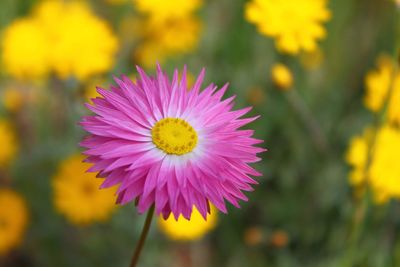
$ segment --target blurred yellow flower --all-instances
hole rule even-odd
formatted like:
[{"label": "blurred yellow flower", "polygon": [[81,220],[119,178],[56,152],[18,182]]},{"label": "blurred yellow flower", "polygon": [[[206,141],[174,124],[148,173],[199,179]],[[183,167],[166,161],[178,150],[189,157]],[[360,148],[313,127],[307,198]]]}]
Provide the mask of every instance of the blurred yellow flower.
[{"label": "blurred yellow flower", "polygon": [[[186,78],[188,90],[191,90],[195,82],[196,77],[190,72],[187,72],[186,74]],[[182,77],[182,73],[179,73],[179,79],[183,78]]]},{"label": "blurred yellow flower", "polygon": [[48,51],[51,49],[46,35],[40,25],[36,20],[29,18],[17,20],[10,24],[5,30],[1,40],[2,60],[5,71],[12,76],[19,79],[31,79],[42,78],[49,72],[50,62]]},{"label": "blurred yellow flower", "polygon": [[346,161],[352,166],[357,167],[353,169],[349,175],[350,183],[357,186],[361,184],[365,179],[365,170],[367,162],[368,152],[368,142],[371,142],[366,137],[366,135],[362,136],[357,136],[352,138],[350,142],[349,148],[346,155]]},{"label": "blurred yellow flower", "polygon": [[2,96],[2,103],[6,110],[10,111],[11,112],[15,112],[19,110],[22,106],[24,98],[22,91],[17,88],[13,87],[7,87],[3,92],[1,98]]},{"label": "blurred yellow flower", "polygon": [[161,63],[168,57],[191,52],[197,48],[198,43],[202,27],[201,22],[197,17],[191,16],[167,19],[162,23],[158,23],[151,19],[146,19],[142,21],[143,25],[141,33],[143,41],[137,48],[135,54],[135,58],[139,63],[149,67],[154,65],[157,61]]},{"label": "blurred yellow flower", "polygon": [[163,63],[169,57],[191,52],[197,47],[202,28],[202,23],[194,13],[202,4],[203,0],[173,0],[169,1],[155,0],[132,0],[140,14],[144,15],[141,19],[136,21],[134,28],[137,28],[140,36],[141,42],[137,47],[134,54],[134,58],[138,63],[147,67],[152,67],[156,62]]},{"label": "blurred yellow flower", "polygon": [[9,189],[0,188],[0,251],[0,255],[5,254],[14,248],[18,246],[22,242],[28,220],[28,213],[25,201],[19,194]]},{"label": "blurred yellow flower", "polygon": [[5,120],[4,119],[0,119],[0,142],[1,146],[0,153],[0,168],[5,167],[7,167],[12,161],[15,158],[18,146],[17,141],[14,130],[10,124]]},{"label": "blurred yellow flower", "polygon": [[114,59],[118,46],[117,40],[108,24],[103,20],[93,14],[89,7],[82,2],[68,2],[52,0],[48,0],[43,2],[38,6],[34,15],[42,23],[43,29],[49,37],[51,45],[47,48],[51,58],[51,63],[57,74],[62,78],[66,78],[73,75],[80,79],[85,79],[92,75],[108,71],[114,65]]},{"label": "blurred yellow flower", "polygon": [[2,43],[2,57],[6,72],[17,78],[41,78],[53,70],[62,78],[67,78],[74,75],[79,79],[85,79],[92,75],[108,71],[114,65],[114,57],[118,48],[118,42],[111,29],[105,21],[95,16],[86,4],[77,1],[67,2],[55,0],[47,0],[38,5],[32,16],[15,21],[5,31]]},{"label": "blurred yellow flower", "polygon": [[[400,122],[400,72],[394,73],[394,61],[389,57],[385,55],[379,57],[377,63],[377,69],[368,72],[365,79],[366,93],[364,101],[367,108],[374,112],[380,112],[385,106],[388,102],[388,109],[387,111],[388,121],[399,124]],[[390,92],[390,100],[389,98],[389,94]]]},{"label": "blurred yellow flower", "polygon": [[[374,141],[370,130],[365,131],[364,135],[353,138],[350,144],[346,157],[347,161],[353,168],[349,178],[351,183],[356,186],[361,185],[364,183],[368,184],[372,190],[377,203],[385,202],[391,198],[400,198],[400,185],[399,181],[400,173],[400,164],[397,162],[400,157],[400,130],[390,125],[385,125],[377,130]],[[373,143],[370,157],[370,161],[367,167],[368,156],[368,152]]]},{"label": "blurred yellow flower", "polygon": [[158,45],[156,41],[152,40],[147,40],[138,45],[135,50],[133,56],[135,61],[139,64],[145,67],[150,68],[154,66],[157,62],[161,64],[163,64],[165,61],[168,54],[162,47]]},{"label": "blurred yellow flower", "polygon": [[196,47],[198,42],[201,30],[201,24],[200,20],[193,16],[188,16],[178,19],[171,19],[167,20],[162,24],[157,25],[152,22],[148,24],[150,38],[154,40],[161,46],[170,53],[185,53],[193,51]]},{"label": "blurred yellow flower", "polygon": [[246,5],[245,12],[245,17],[250,22],[256,24],[259,32],[267,36],[275,38],[277,48],[282,52],[293,54],[298,54],[301,50],[308,51],[314,51],[317,47],[316,41],[325,38],[326,31],[322,24],[330,19],[331,15],[328,9],[326,0],[252,0]]},{"label": "blurred yellow flower", "polygon": [[218,214],[216,208],[211,205],[211,211],[206,220],[202,217],[198,210],[194,206],[190,220],[185,219],[182,215],[177,219],[177,222],[173,216],[170,216],[166,221],[160,215],[158,222],[158,224],[162,232],[172,240],[180,240],[180,241],[201,239],[204,235],[210,231],[215,228],[217,221]]},{"label": "blurred yellow flower", "polygon": [[94,87],[91,83],[90,86],[88,86],[86,87],[84,92],[85,100],[88,101],[94,98],[99,97],[100,97],[100,95],[97,91],[97,89],[95,85]]},{"label": "blurred yellow flower", "polygon": [[99,189],[103,179],[98,179],[94,173],[85,172],[91,165],[83,162],[84,157],[78,154],[72,156],[61,163],[58,173],[54,177],[52,183],[54,194],[54,201],[56,209],[68,219],[72,223],[78,225],[87,225],[99,221],[103,222],[109,219],[116,207],[114,193],[113,189]]},{"label": "blurred yellow flower", "polygon": [[107,82],[102,78],[98,77],[89,80],[86,82],[83,89],[84,89],[83,93],[84,99],[85,101],[89,101],[93,98],[99,97],[101,95],[97,92],[97,88],[98,86],[107,88],[109,86],[106,86]]},{"label": "blurred yellow flower", "polygon": [[202,4],[202,0],[171,0],[167,1],[161,0],[133,0],[133,4],[134,3],[138,11],[151,16],[153,20],[158,21],[162,21],[166,19],[174,18],[178,18],[185,17],[199,8]]},{"label": "blurred yellow flower", "polygon": [[277,87],[282,90],[287,90],[291,88],[293,84],[293,78],[292,73],[289,68],[285,65],[280,63],[273,65],[271,72],[272,80]]}]

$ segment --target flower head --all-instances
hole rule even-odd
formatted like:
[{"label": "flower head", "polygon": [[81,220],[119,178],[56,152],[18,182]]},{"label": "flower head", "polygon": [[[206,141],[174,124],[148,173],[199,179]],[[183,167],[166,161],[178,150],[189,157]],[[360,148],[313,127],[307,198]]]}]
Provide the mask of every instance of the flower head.
[{"label": "flower head", "polygon": [[16,154],[18,146],[16,137],[14,131],[12,127],[6,120],[0,119],[0,142],[2,146],[0,150],[0,168],[9,165],[14,158]]},{"label": "flower head", "polygon": [[54,70],[60,78],[74,76],[80,79],[85,79],[92,75],[98,74],[107,71],[112,67],[118,43],[108,24],[100,18],[94,15],[88,6],[81,2],[75,1],[68,2],[52,0],[47,0],[40,3],[33,14],[23,19],[17,20],[6,29],[2,43],[2,58],[6,71],[11,75],[17,78],[40,78]]},{"label": "flower head", "polygon": [[279,89],[283,90],[287,90],[291,88],[293,84],[293,77],[292,73],[289,68],[285,65],[280,63],[273,65],[271,72],[272,79],[274,83]]},{"label": "flower head", "polygon": [[174,17],[163,20],[163,24],[151,18],[147,18],[140,22],[142,26],[139,32],[143,41],[138,47],[135,52],[135,60],[146,66],[153,66],[158,61],[162,61],[166,58],[191,52],[196,49],[201,35],[202,23],[197,17],[190,15],[176,18]]},{"label": "flower head", "polygon": [[377,60],[377,69],[369,71],[365,79],[366,88],[367,92],[364,101],[367,108],[374,112],[378,112],[384,108],[386,103],[388,103],[388,121],[395,123],[400,124],[400,72],[394,73],[395,69],[393,60],[389,57],[384,55]]},{"label": "flower head", "polygon": [[47,36],[43,31],[40,24],[36,20],[29,18],[25,19],[19,19],[9,25],[5,31],[1,42],[2,46],[2,59],[4,68],[6,72],[16,78],[23,79],[41,78],[49,72],[50,64],[50,59],[48,53],[48,49],[49,49]]},{"label": "flower head", "polygon": [[193,208],[190,220],[185,219],[181,216],[176,220],[171,216],[167,219],[163,219],[160,215],[158,222],[161,231],[171,239],[176,240],[184,241],[189,240],[197,240],[201,238],[210,231],[215,228],[217,221],[218,216],[217,209],[212,205],[210,213],[206,221],[202,216],[196,208]]},{"label": "flower head", "polygon": [[81,161],[85,158],[80,155],[74,155],[63,161],[58,172],[53,179],[54,201],[56,209],[61,213],[66,216],[68,220],[74,224],[81,225],[86,225],[98,221],[106,221],[110,216],[116,207],[115,202],[114,191],[110,189],[100,191],[98,190],[101,184],[101,180],[97,179],[94,174],[85,172],[90,165]]},{"label": "flower head", "polygon": [[[397,161],[400,157],[400,130],[392,126],[386,125],[378,129],[375,136],[372,134],[371,129],[367,130],[364,135],[355,138],[351,141],[347,155],[347,161],[353,168],[350,177],[351,183],[356,186],[365,183],[369,185],[373,192],[376,200],[379,203],[385,202],[391,198],[400,198],[400,185],[398,181],[400,174],[400,166]],[[371,150],[371,159],[368,164],[368,151]]]},{"label": "flower head", "polygon": [[51,60],[51,66],[61,78],[67,78],[70,76],[75,76],[80,79],[85,79],[92,75],[101,73],[107,71],[112,67],[118,43],[108,24],[103,20],[95,15],[93,13],[88,6],[80,2],[66,2],[60,1],[48,0],[41,3],[37,8],[34,14],[35,18],[40,22],[44,31],[48,37],[50,42],[47,51]]},{"label": "flower head", "polygon": [[154,203],[157,215],[161,213],[166,219],[172,212],[176,219],[182,214],[186,219],[190,218],[194,205],[204,218],[210,210],[210,203],[215,205],[220,211],[227,212],[224,199],[239,208],[238,199],[248,200],[242,192],[252,190],[251,184],[258,183],[250,177],[262,175],[247,164],[261,160],[255,155],[265,150],[254,146],[263,141],[252,138],[253,130],[240,130],[239,128],[258,118],[240,118],[252,108],[246,108],[236,111],[232,110],[234,97],[222,100],[223,95],[227,89],[227,84],[220,91],[212,83],[201,92],[200,88],[204,77],[204,69],[200,74],[192,88],[188,91],[185,68],[180,81],[176,70],[171,82],[158,65],[156,77],[149,77],[138,67],[139,76],[136,83],[125,77],[115,79],[117,85],[108,90],[97,88],[102,97],[93,99],[93,105],[86,106],[97,115],[84,117],[80,125],[91,134],[80,144],[87,149],[84,153],[88,156],[87,161],[95,164],[89,171],[98,172],[105,180],[102,187],[120,184],[118,191],[118,203],[124,204],[136,199],[138,210],[142,214]]},{"label": "flower head", "polygon": [[166,19],[175,18],[179,18],[184,17],[191,13],[200,7],[202,3],[202,0],[171,0],[167,1],[161,0],[133,0],[137,9],[141,12],[147,14],[155,20],[162,21]]},{"label": "flower head", "polygon": [[203,0],[173,0],[169,1],[155,0],[133,0],[138,11],[143,15],[142,18],[136,21],[138,32],[140,36],[141,42],[135,51],[134,56],[134,60],[147,67],[153,66],[157,62],[164,62],[167,58],[193,51],[197,47],[201,34],[202,24],[194,12],[201,6]]},{"label": "flower head", "polygon": [[0,249],[0,255],[6,253],[20,244],[23,239],[28,219],[28,213],[25,201],[19,194],[9,189],[0,188]]},{"label": "flower head", "polygon": [[330,12],[326,6],[327,0],[252,0],[247,4],[245,16],[248,21],[257,25],[259,32],[267,36],[275,38],[277,47],[280,51],[292,54],[296,54],[302,50],[307,51],[314,51],[317,47],[316,41],[325,37],[326,32],[322,24],[330,19]]}]

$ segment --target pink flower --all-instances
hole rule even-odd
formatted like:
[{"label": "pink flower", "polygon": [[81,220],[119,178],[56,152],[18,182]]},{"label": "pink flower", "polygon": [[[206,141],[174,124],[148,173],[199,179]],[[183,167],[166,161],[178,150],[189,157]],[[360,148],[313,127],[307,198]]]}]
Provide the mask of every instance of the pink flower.
[{"label": "pink flower", "polygon": [[200,91],[205,72],[203,68],[193,87],[188,91],[185,67],[180,82],[176,69],[171,82],[158,65],[156,77],[149,77],[138,67],[139,78],[136,84],[123,75],[122,79],[114,78],[117,85],[108,90],[96,88],[101,97],[93,98],[93,105],[85,104],[96,115],[84,117],[80,125],[91,134],[80,144],[86,148],[87,161],[94,164],[88,171],[99,172],[99,177],[106,178],[101,187],[104,188],[119,184],[117,203],[123,204],[136,200],[139,213],[143,213],[154,204],[157,215],[161,213],[166,219],[172,212],[176,219],[181,214],[189,220],[194,205],[205,219],[210,210],[209,201],[226,214],[225,200],[239,208],[238,200],[248,201],[242,191],[252,191],[251,184],[258,184],[251,176],[262,175],[247,164],[260,161],[256,154],[266,150],[253,145],[263,142],[252,137],[254,130],[240,130],[241,127],[253,121],[259,117],[242,118],[251,108],[232,111],[234,96],[221,100],[229,84],[219,89],[213,84]]}]

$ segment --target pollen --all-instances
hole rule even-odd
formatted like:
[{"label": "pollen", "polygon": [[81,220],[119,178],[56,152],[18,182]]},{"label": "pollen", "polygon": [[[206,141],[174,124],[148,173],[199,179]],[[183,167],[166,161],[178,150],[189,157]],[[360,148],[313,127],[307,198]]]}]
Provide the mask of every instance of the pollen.
[{"label": "pollen", "polygon": [[160,149],[169,154],[182,155],[190,152],[196,147],[198,139],[196,131],[193,128],[189,123],[182,119],[176,118],[164,118],[156,123],[151,130],[153,143]]}]

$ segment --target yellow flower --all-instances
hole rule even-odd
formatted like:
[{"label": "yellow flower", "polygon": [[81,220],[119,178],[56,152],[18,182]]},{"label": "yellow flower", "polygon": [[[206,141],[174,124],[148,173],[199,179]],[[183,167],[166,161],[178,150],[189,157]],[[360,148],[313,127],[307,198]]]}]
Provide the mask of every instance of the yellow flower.
[{"label": "yellow flower", "polygon": [[191,52],[197,48],[202,26],[200,20],[193,16],[186,16],[188,17],[174,18],[162,21],[164,23],[160,23],[148,18],[142,21],[143,25],[141,33],[143,41],[137,48],[135,54],[135,58],[139,63],[149,67],[155,64],[157,61],[161,63],[168,57]]},{"label": "yellow flower", "polygon": [[3,105],[7,111],[15,112],[18,111],[22,107],[24,96],[22,92],[22,91],[17,88],[13,87],[8,87],[3,91],[2,98]]},{"label": "yellow flower", "polygon": [[393,80],[394,64],[395,64],[391,58],[385,55],[379,57],[377,63],[377,69],[368,72],[365,79],[365,83],[367,92],[364,101],[367,108],[374,112],[379,112],[384,108],[390,92],[392,92],[388,104],[388,108],[387,113],[389,122],[400,124],[400,71],[395,74]]},{"label": "yellow flower", "polygon": [[275,38],[278,50],[291,54],[296,54],[302,50],[309,51],[314,51],[317,47],[316,41],[322,39],[327,35],[325,29],[322,24],[330,19],[330,12],[327,8],[327,0],[252,0],[246,5],[245,14],[246,19],[250,22],[256,24],[259,32],[267,36]]},{"label": "yellow flower", "polygon": [[94,98],[99,97],[100,97],[99,93],[97,92],[97,88],[91,84],[89,85],[91,86],[86,87],[84,92],[85,100],[88,101],[89,101]]},{"label": "yellow flower", "polygon": [[[370,130],[366,131],[363,136],[356,137],[351,141],[347,156],[347,161],[353,168],[350,177],[351,184],[358,185],[364,183],[368,184],[374,194],[376,202],[380,203],[385,202],[391,198],[400,198],[400,185],[399,181],[400,173],[400,166],[397,161],[400,157],[400,130],[390,125],[385,125],[376,131],[375,141],[372,136]],[[368,151],[373,142],[373,148],[371,152],[371,159],[368,167],[367,165]]]},{"label": "yellow flower", "polygon": [[165,221],[161,216],[159,217],[158,224],[162,232],[171,239],[183,241],[188,240],[196,240],[201,238],[208,232],[215,228],[217,221],[217,211],[215,207],[211,205],[211,212],[208,216],[206,221],[194,206],[190,220],[185,219],[181,214],[177,221],[171,216]]},{"label": "yellow flower", "polygon": [[85,158],[81,155],[74,155],[62,162],[58,172],[53,179],[54,201],[56,209],[61,213],[66,216],[71,223],[78,225],[87,225],[99,221],[107,221],[116,207],[114,193],[113,189],[99,189],[103,179],[96,178],[96,174],[85,171],[90,167],[90,164],[81,162]]},{"label": "yellow flower", "polygon": [[154,41],[152,40],[147,40],[149,41],[145,41],[138,45],[134,52],[133,56],[135,61],[136,61],[141,65],[148,68],[154,67],[154,66],[158,61],[158,63],[163,64],[165,61],[168,55],[168,53]]},{"label": "yellow flower", "polygon": [[353,138],[350,142],[349,148],[346,157],[346,161],[352,166],[357,166],[352,171],[349,176],[351,184],[356,185],[361,185],[363,181],[365,176],[364,171],[366,166],[368,154],[368,144],[366,138],[359,136]]},{"label": "yellow flower", "polygon": [[197,9],[202,5],[202,0],[171,0],[167,1],[163,0],[133,0],[134,3],[138,11],[151,16],[154,20],[161,21],[172,18],[179,18],[184,17],[191,13]]},{"label": "yellow flower", "polygon": [[12,23],[6,28],[1,42],[2,50],[2,59],[4,68],[7,73],[16,78],[23,79],[30,79],[41,78],[49,72],[50,63],[48,52],[51,48],[44,32],[39,23],[33,19],[28,18],[26,19],[20,19]]},{"label": "yellow flower", "polygon": [[97,87],[108,87],[104,85],[108,84],[107,83],[104,78],[97,77],[92,79],[91,79],[86,82],[84,88],[83,94],[84,98],[85,101],[89,101],[93,98],[100,97],[100,95],[97,91]]},{"label": "yellow flower", "polygon": [[0,119],[0,142],[1,146],[0,153],[0,168],[3,167],[7,167],[12,161],[15,158],[18,146],[16,137],[14,131],[12,127],[8,122],[3,119]]},{"label": "yellow flower", "polygon": [[0,255],[8,252],[12,249],[18,246],[22,242],[23,238],[25,232],[28,219],[28,213],[25,201],[20,195],[13,191],[9,189],[0,188],[0,251]]},{"label": "yellow flower", "polygon": [[293,84],[293,77],[291,72],[289,68],[283,64],[278,63],[273,66],[271,71],[272,79],[274,83],[278,88],[283,90],[287,90],[291,88]]},{"label": "yellow flower", "polygon": [[197,46],[200,35],[201,29],[201,24],[200,20],[193,16],[189,16],[176,19],[170,19],[161,24],[157,24],[152,21],[149,22],[148,26],[150,30],[149,31],[150,38],[154,40],[167,51],[172,54],[175,53],[187,53],[193,51]]},{"label": "yellow flower", "polygon": [[[188,90],[191,90],[195,82],[195,76],[190,72],[186,72],[186,78],[187,86]],[[179,78],[181,81],[182,77],[182,73],[179,73]]]},{"label": "yellow flower", "polygon": [[69,2],[48,0],[39,5],[34,15],[42,24],[43,30],[49,38],[51,44],[48,48],[52,66],[61,78],[66,78],[73,75],[80,79],[85,79],[90,76],[108,71],[114,65],[114,57],[118,47],[116,38],[108,25],[105,21],[94,15],[88,6],[81,2]]}]

